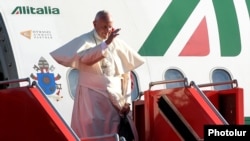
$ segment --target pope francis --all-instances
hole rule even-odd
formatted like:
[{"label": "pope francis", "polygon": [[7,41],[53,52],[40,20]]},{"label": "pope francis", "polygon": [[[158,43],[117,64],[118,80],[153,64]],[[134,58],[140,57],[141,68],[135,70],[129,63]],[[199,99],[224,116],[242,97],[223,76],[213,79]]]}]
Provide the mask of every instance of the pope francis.
[{"label": "pope francis", "polygon": [[102,10],[97,13],[93,23],[94,29],[87,33],[81,35],[77,37],[50,53],[53,58],[60,64],[66,67],[71,67],[79,70],[79,78],[78,83],[72,116],[71,127],[80,138],[100,136],[117,133],[120,121],[120,116],[127,116],[133,132],[133,141],[138,141],[138,136],[130,116],[130,109],[129,104],[131,100],[130,96],[131,88],[131,83],[130,72],[144,63],[144,59],[136,52],[131,49],[127,44],[117,37],[120,29],[113,28],[113,24],[112,17],[109,12]]}]

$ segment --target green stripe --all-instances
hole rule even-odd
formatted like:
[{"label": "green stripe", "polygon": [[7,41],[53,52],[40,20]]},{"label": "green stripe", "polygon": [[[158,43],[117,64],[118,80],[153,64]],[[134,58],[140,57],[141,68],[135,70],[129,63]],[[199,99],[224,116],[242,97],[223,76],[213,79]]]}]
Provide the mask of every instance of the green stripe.
[{"label": "green stripe", "polygon": [[245,117],[245,124],[250,125],[250,117]]},{"label": "green stripe", "polygon": [[213,0],[217,21],[219,33],[220,42],[221,50],[221,56],[236,56],[240,54],[241,48],[241,44],[240,35],[239,26],[235,9],[234,5],[233,0]]},{"label": "green stripe", "polygon": [[246,4],[248,9],[249,16],[250,18],[250,0],[246,0]]},{"label": "green stripe", "polygon": [[200,0],[173,0],[156,25],[142,46],[139,51],[139,53],[143,56],[163,56],[168,49],[175,38],[195,8],[199,1]]}]

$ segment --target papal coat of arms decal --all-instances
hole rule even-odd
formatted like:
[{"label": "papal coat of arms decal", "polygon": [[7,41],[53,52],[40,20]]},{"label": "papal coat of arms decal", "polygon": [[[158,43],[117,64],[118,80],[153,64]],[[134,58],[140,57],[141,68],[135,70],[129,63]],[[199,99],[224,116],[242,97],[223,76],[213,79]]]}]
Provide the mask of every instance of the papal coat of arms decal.
[{"label": "papal coat of arms decal", "polygon": [[37,72],[35,76],[33,73],[29,76],[33,79],[39,82],[38,83],[38,84],[43,91],[46,95],[51,96],[57,100],[58,101],[63,97],[60,95],[60,91],[62,88],[61,89],[61,84],[57,84],[56,81],[57,81],[61,78],[60,74],[55,75],[53,72],[55,69],[56,68],[52,65],[51,67],[49,64],[42,56],[39,60],[38,65],[34,65],[33,69],[34,68]]}]

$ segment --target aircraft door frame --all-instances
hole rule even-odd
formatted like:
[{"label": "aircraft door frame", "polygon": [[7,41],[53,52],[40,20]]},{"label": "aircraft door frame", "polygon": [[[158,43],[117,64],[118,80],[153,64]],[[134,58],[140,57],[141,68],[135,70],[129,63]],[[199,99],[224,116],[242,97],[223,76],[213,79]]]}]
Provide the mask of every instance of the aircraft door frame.
[{"label": "aircraft door frame", "polygon": [[[0,72],[3,73],[3,78],[0,79],[7,80],[16,79],[20,78],[18,76],[17,70],[16,63],[14,56],[12,47],[10,41],[8,33],[2,16],[2,13],[0,13]],[[11,87],[15,87],[19,86],[19,84],[11,84]]]}]

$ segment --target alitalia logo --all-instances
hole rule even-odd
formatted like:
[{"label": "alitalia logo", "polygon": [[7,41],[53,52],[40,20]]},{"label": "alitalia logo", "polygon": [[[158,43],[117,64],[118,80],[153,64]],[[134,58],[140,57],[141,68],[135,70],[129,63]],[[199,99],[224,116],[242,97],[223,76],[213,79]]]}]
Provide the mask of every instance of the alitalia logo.
[{"label": "alitalia logo", "polygon": [[[244,33],[244,27],[250,23],[249,19],[250,11],[250,0],[185,0],[172,0],[170,4],[150,33],[140,49],[139,48],[139,53],[144,56],[163,56],[168,50],[173,43],[176,43],[173,45],[180,45],[177,43],[182,42],[180,51],[178,56],[206,56],[210,54],[210,50],[212,46],[211,43],[216,40],[215,45],[219,47],[217,51],[220,51],[220,56],[224,57],[231,56],[237,56],[241,53],[242,47],[242,39],[247,39],[246,34],[241,34],[242,30]],[[211,26],[211,15],[209,19],[206,13],[211,13],[216,16],[213,21],[213,26],[215,25],[217,27],[212,29],[208,27],[209,22]],[[199,20],[193,18],[193,15],[200,15],[196,13],[202,13]],[[190,31],[190,25],[193,26],[193,25],[198,26],[191,31],[187,33],[182,31]],[[242,20],[238,20],[244,16],[244,23]],[[179,35],[183,35],[181,39]],[[214,35],[217,35],[215,40]]]},{"label": "alitalia logo", "polygon": [[17,6],[12,12],[11,14],[19,15],[22,14],[26,15],[31,14],[46,15],[50,14],[50,15],[52,14],[56,15],[60,14],[60,12],[59,8],[55,8],[50,6],[39,7],[25,6]]}]

